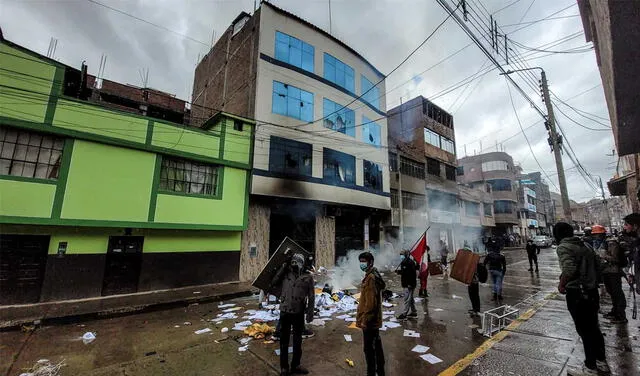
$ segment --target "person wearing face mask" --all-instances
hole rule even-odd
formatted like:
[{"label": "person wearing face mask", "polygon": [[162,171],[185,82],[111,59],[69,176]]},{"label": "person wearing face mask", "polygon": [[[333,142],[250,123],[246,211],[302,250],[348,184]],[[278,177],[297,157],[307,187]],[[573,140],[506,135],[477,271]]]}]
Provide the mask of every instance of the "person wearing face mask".
[{"label": "person wearing face mask", "polygon": [[[301,254],[294,254],[289,262],[283,265],[273,279],[272,286],[281,286],[280,307],[280,357],[281,375],[287,376],[291,374],[308,374],[308,370],[300,365],[302,353],[302,336],[304,329],[305,315],[307,323],[312,322],[315,306],[314,281],[311,275],[305,268],[305,257]],[[289,338],[293,331],[293,354],[291,366],[289,368],[288,356]]]},{"label": "person wearing face mask", "polygon": [[397,272],[401,275],[401,285],[404,290],[404,300],[403,311],[397,318],[400,320],[417,317],[417,312],[414,297],[414,291],[417,284],[417,278],[416,271],[419,269],[417,263],[412,258],[408,251],[404,251],[401,255],[401,263]]},{"label": "person wearing face mask", "polygon": [[374,266],[374,256],[369,252],[364,252],[359,255],[360,268],[365,274],[361,286],[361,293],[356,316],[356,326],[362,329],[363,333],[363,345],[367,367],[367,376],[385,376],[384,368],[385,360],[379,330],[382,325],[382,292],[387,286],[378,271]]}]

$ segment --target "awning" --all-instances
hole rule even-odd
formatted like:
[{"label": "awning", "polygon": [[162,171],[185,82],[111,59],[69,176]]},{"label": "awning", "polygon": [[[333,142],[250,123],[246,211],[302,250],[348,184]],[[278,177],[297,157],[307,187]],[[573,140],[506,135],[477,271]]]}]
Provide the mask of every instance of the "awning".
[{"label": "awning", "polygon": [[615,178],[607,182],[610,194],[613,196],[627,196],[627,180],[630,178],[635,178],[635,172],[632,173],[628,174],[621,177]]}]

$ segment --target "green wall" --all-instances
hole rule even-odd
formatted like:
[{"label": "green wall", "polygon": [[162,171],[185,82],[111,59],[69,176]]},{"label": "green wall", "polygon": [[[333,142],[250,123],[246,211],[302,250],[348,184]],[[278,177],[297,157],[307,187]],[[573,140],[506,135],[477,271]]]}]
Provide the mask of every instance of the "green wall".
[{"label": "green wall", "polygon": [[61,219],[85,219],[142,222],[147,221],[156,158],[154,154],[130,149],[121,148],[78,140],[74,144],[72,156],[61,215]]},{"label": "green wall", "polygon": [[50,218],[56,190],[56,185],[51,184],[0,179],[0,216],[36,217],[45,218]]},{"label": "green wall", "polygon": [[235,250],[240,250],[241,246],[241,232],[237,231],[208,231],[186,232],[166,232],[160,233],[156,231],[148,233],[144,240],[144,252],[149,253],[180,252],[226,251]]},{"label": "green wall", "polygon": [[220,138],[211,134],[207,137],[203,137],[203,132],[186,128],[180,128],[162,123],[154,122],[153,129],[152,145],[164,148],[169,148],[173,150],[186,152],[186,153],[202,155],[211,158],[219,158],[220,154]]},{"label": "green wall", "polygon": [[231,226],[244,226],[243,221],[245,214],[245,208],[247,171],[233,168],[225,167],[222,190],[222,199],[195,197],[158,193],[154,222],[166,222],[190,224],[226,225]]},{"label": "green wall", "polygon": [[250,163],[251,134],[252,130],[251,127],[244,126],[242,132],[234,130],[233,121],[227,121],[227,123],[224,141],[224,159],[245,164]]}]

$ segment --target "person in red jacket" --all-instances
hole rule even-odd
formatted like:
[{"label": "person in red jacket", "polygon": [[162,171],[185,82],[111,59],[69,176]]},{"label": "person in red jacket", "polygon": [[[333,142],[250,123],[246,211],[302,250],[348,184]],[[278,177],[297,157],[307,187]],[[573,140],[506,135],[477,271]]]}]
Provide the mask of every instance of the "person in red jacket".
[{"label": "person in red jacket", "polygon": [[[420,284],[419,296],[425,298],[429,296],[427,292],[427,280],[429,275],[429,271],[428,267],[430,262],[431,262],[430,257],[430,248],[428,245],[426,248],[426,254],[423,258],[420,268],[419,276]],[[424,258],[426,255],[426,261]]]}]

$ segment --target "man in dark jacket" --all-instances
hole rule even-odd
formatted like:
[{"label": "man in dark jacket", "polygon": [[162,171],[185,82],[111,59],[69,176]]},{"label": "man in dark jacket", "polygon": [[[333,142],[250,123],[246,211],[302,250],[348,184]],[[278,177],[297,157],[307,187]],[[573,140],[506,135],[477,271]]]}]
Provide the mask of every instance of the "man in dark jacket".
[{"label": "man in dark jacket", "polygon": [[501,254],[499,248],[498,247],[494,248],[490,248],[489,252],[484,261],[484,264],[487,268],[490,276],[491,276],[493,284],[493,301],[502,301],[502,288],[504,277],[506,273],[506,260],[505,256]]},{"label": "man in dark jacket", "polygon": [[[281,285],[280,308],[280,324],[281,328],[280,347],[280,357],[281,375],[298,374],[308,374],[308,370],[300,366],[302,351],[302,333],[304,329],[305,313],[307,322],[312,322],[315,304],[314,283],[313,277],[304,269],[305,259],[302,254],[294,254],[289,262],[282,265],[272,282],[272,287]],[[293,355],[290,369],[289,367],[288,356],[289,339],[293,327]]]},{"label": "man in dark jacket", "polygon": [[628,322],[626,315],[626,301],[622,285],[622,277],[625,276],[622,268],[626,265],[621,265],[621,260],[625,259],[624,252],[617,239],[606,240],[606,229],[600,225],[594,225],[592,228],[592,245],[601,261],[601,266],[602,280],[605,286],[607,293],[611,296],[612,308],[610,312],[604,315],[605,318],[610,319],[613,324],[623,324]]},{"label": "man in dark jacket", "polygon": [[367,367],[367,376],[372,376],[376,375],[381,376],[385,375],[384,368],[385,360],[379,330],[382,325],[382,292],[387,286],[377,270],[374,266],[374,256],[369,252],[364,252],[359,255],[360,269],[366,273],[362,281],[360,300],[357,308],[356,325],[363,330],[363,344]]},{"label": "man in dark jacket", "polygon": [[535,271],[537,274],[539,270],[538,267],[538,263],[537,256],[540,252],[540,247],[536,246],[532,239],[527,239],[526,249],[530,266],[531,267],[527,270],[529,271],[533,271],[533,263],[535,263]]},{"label": "man in dark jacket", "polygon": [[566,294],[567,307],[573,319],[576,329],[582,340],[586,359],[581,370],[568,371],[568,374],[587,375],[608,374],[610,370],[605,357],[604,339],[599,327],[598,316],[599,306],[597,256],[593,250],[584,245],[583,241],[574,235],[572,226],[564,222],[559,222],[554,226],[553,234],[558,244],[557,250],[561,271],[560,282],[558,286],[559,293]]},{"label": "man in dark jacket", "polygon": [[403,311],[398,317],[398,319],[403,320],[409,317],[413,318],[417,317],[417,311],[415,306],[414,291],[417,284],[417,277],[416,273],[418,269],[417,263],[412,258],[409,252],[405,251],[401,254],[401,263],[397,272],[401,275],[401,285],[404,290],[404,300]]}]

